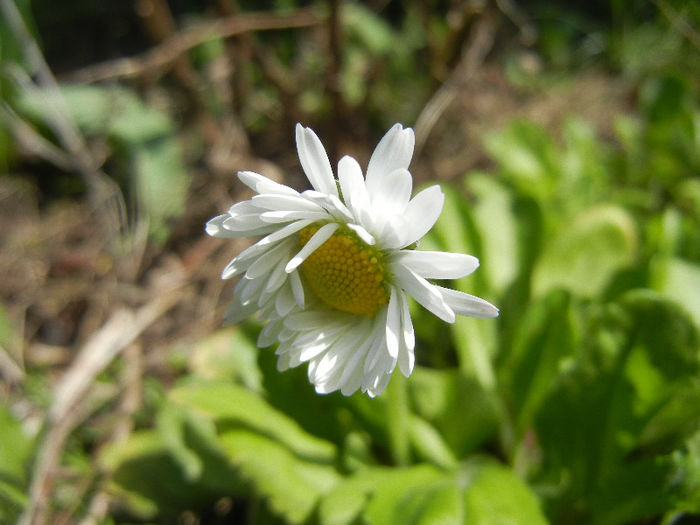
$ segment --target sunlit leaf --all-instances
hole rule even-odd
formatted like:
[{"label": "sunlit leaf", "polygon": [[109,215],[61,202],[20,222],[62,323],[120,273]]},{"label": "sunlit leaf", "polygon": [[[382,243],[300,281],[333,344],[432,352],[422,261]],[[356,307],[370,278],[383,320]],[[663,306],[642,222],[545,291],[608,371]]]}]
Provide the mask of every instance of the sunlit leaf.
[{"label": "sunlit leaf", "polygon": [[[584,327],[583,351],[566,373],[560,375],[535,418],[544,458],[544,466],[552,481],[564,479],[569,480],[554,506],[555,516],[571,507],[573,501],[586,500],[602,481],[620,475],[626,457],[641,446],[640,437],[656,415],[693,381],[700,368],[698,350],[698,333],[689,317],[676,305],[650,292],[636,291],[623,295],[618,302],[603,308]],[[660,491],[666,481],[662,478],[654,481]],[[688,412],[688,416],[700,423],[699,414]],[[652,480],[638,480],[647,488]]]},{"label": "sunlit leaf", "polygon": [[565,292],[554,292],[533,303],[521,320],[513,348],[508,353],[505,361],[500,368],[500,383],[507,393],[508,400],[516,422],[518,437],[521,437],[532,422],[532,418],[554,384],[554,379],[559,373],[562,362],[573,354],[577,343],[570,310],[570,298]]},{"label": "sunlit leaf", "polygon": [[294,453],[311,461],[330,462],[335,458],[336,448],[332,443],[316,437],[306,432],[293,420],[267,403],[264,399],[242,387],[229,382],[194,382],[174,389],[170,392],[171,399],[180,404],[210,417],[219,423],[229,422],[244,426],[278,441]]},{"label": "sunlit leaf", "polygon": [[533,274],[533,293],[537,296],[556,288],[562,288],[584,297],[592,297],[601,293],[617,271],[632,263],[636,254],[638,241],[636,227],[632,218],[621,208],[611,205],[601,205],[581,213],[571,222],[561,226],[556,236],[544,248]]},{"label": "sunlit leaf", "polygon": [[510,470],[495,463],[486,463],[482,465],[467,466],[465,475],[469,477],[470,481],[464,496],[464,523],[479,525],[499,525],[503,524],[522,525],[546,525],[548,522],[541,510],[539,501],[534,493],[527,485]]},{"label": "sunlit leaf", "polygon": [[332,466],[302,459],[295,455],[285,446],[277,440],[246,429],[237,428],[225,431],[220,435],[221,442],[227,453],[229,459],[239,470],[242,476],[252,482],[258,493],[265,497],[274,511],[284,516],[290,523],[301,523],[309,517],[321,495],[331,490],[340,477]]},{"label": "sunlit leaf", "polygon": [[192,372],[202,378],[214,380],[226,380],[235,379],[239,381],[250,390],[258,393],[262,392],[262,375],[257,363],[257,358],[259,350],[251,339],[236,327],[229,327],[217,331],[196,343],[190,355],[189,365]]}]

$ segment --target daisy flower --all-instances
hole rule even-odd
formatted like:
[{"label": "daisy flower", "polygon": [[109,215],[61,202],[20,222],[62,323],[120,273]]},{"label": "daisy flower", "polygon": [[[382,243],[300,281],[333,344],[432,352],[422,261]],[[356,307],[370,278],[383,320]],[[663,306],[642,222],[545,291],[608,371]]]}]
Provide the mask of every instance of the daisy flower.
[{"label": "daisy flower", "polygon": [[227,212],[207,222],[206,233],[216,237],[263,236],[260,240],[234,258],[222,271],[223,280],[243,274],[234,291],[234,302],[225,315],[229,323],[236,323],[257,312],[265,325],[258,338],[259,348],[277,343],[278,369],[282,371],[308,362],[308,378],[319,394],[339,390],[346,396],[360,389],[373,398],[384,390],[396,366],[408,378],[414,367],[415,334],[409,311],[408,295],[445,322],[454,323],[456,315],[486,318],[498,316],[498,309],[483,299],[431,283],[427,279],[457,279],[477,269],[479,261],[470,255],[416,249],[417,243],[433,226],[441,212],[445,197],[438,185],[427,188],[412,197],[412,177],[408,169],[415,142],[413,130],[396,123],[384,136],[372,154],[364,177],[358,162],[348,155],[339,160],[336,180],[323,144],[312,130],[296,124],[296,142],[300,163],[313,189],[300,192],[251,171],[238,172],[239,179],[257,194],[250,199],[233,205]]}]

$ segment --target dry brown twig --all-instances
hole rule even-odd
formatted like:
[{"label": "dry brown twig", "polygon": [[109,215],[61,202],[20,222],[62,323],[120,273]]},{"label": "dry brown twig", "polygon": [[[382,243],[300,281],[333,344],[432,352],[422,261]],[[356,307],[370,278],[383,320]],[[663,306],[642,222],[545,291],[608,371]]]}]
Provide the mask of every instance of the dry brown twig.
[{"label": "dry brown twig", "polygon": [[420,152],[434,126],[455,98],[460,88],[469,78],[473,76],[484,61],[494,42],[497,19],[497,15],[487,8],[477,19],[469,37],[463,46],[460,60],[448,79],[435,93],[423,108],[416,121],[414,128],[416,136],[416,155]]},{"label": "dry brown twig", "polygon": [[90,83],[112,79],[137,76],[149,71],[160,69],[170,64],[187,51],[206,42],[254,31],[260,31],[311,26],[324,21],[311,8],[302,8],[288,14],[266,13],[257,13],[243,14],[198,24],[172,36],[159,45],[140,55],[108,61],[81,69],[68,76],[67,81]]},{"label": "dry brown twig", "polygon": [[[121,230],[125,222],[125,207],[121,193],[116,183],[101,171],[79,131],[61,94],[60,88],[36,41],[29,32],[21,14],[12,0],[0,0],[0,10],[16,40],[21,46],[23,57],[29,71],[28,80],[22,88],[37,91],[39,95],[49,96],[54,103],[46,105],[47,122],[70,161],[72,169],[81,174],[89,191],[92,205],[102,222],[106,232],[111,239]],[[36,84],[29,76],[36,76]]]},{"label": "dry brown twig", "polygon": [[67,438],[75,427],[90,415],[91,407],[84,403],[96,377],[102,371],[151,324],[181,300],[183,292],[183,281],[178,281],[175,287],[169,291],[159,294],[151,301],[137,310],[123,309],[117,310],[103,326],[81,349],[69,369],[64,375],[55,389],[54,400],[47,415],[45,432],[38,451],[29,492],[29,501],[24,513],[19,521],[19,525],[39,525],[47,522],[48,514],[48,504],[52,490],[55,472],[60,462],[61,452]]}]

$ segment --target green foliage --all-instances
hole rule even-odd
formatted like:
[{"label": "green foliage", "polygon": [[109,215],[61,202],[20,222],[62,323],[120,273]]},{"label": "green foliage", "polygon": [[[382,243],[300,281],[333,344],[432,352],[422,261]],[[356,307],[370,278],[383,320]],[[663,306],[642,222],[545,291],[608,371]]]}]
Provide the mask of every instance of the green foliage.
[{"label": "green foliage", "polygon": [[33,452],[34,440],[22,426],[7,407],[0,405],[0,520],[4,523],[11,523],[18,517],[27,499],[27,474],[29,466],[29,461]]},{"label": "green foliage", "polygon": [[[446,198],[442,216],[419,247],[475,254],[482,264],[475,274],[446,285],[487,298],[502,310],[498,320],[459,319],[448,328],[414,303],[410,306],[417,337],[417,365],[411,378],[394,377],[386,393],[378,398],[315,395],[302,367],[279,374],[274,351],[256,349],[257,326],[228,327],[193,343],[182,375],[166,387],[155,379],[144,417],[125,441],[94,450],[105,488],[118,504],[113,521],[175,523],[188,511],[205,522],[218,501],[229,497],[237,514],[226,519],[253,523],[386,524],[422,523],[616,525],[698,519],[700,512],[700,112],[697,105],[698,53],[664,8],[689,22],[692,36],[700,20],[698,4],[672,0],[652,3],[617,0],[605,14],[619,31],[607,31],[576,6],[533,7],[539,30],[536,48],[547,72],[535,80],[523,71],[510,70],[521,86],[539,89],[555,75],[605,54],[605,65],[625,73],[624,82],[634,82],[638,111],[615,119],[614,130],[603,139],[580,117],[566,119],[558,136],[523,118],[486,135],[483,144],[495,167],[465,174],[463,180],[443,185]],[[107,145],[109,166],[148,223],[152,239],[162,243],[183,211],[188,182],[174,118],[125,89],[91,85],[63,86],[59,94],[14,90],[2,75],[0,88],[9,108],[52,142],[52,111],[62,106],[88,140]],[[454,30],[456,19],[436,14],[435,2],[408,4],[401,16],[394,15],[398,2],[384,2],[384,13],[357,2],[341,2],[342,44],[337,88],[345,108],[365,119],[364,126],[414,120],[435,79],[447,78],[444,68],[459,55],[454,47],[470,24]],[[297,41],[286,31],[241,37],[242,54],[256,58],[236,63],[235,107],[244,127],[264,135],[288,105],[294,118],[331,119],[326,34],[316,26]],[[0,408],[0,522],[16,520],[25,505],[34,440],[6,405]],[[190,53],[194,68],[213,67],[227,51],[223,40],[213,40]],[[23,56],[0,19],[0,59],[21,64]],[[0,352],[15,345],[18,336],[0,307]],[[208,93],[200,109],[205,117],[223,117],[224,100]],[[23,386],[50,401],[49,388],[34,374]],[[0,167],[12,147],[0,129]],[[87,454],[65,462],[86,470]],[[299,1],[272,2],[278,8],[298,8]]]},{"label": "green foliage", "polygon": [[16,97],[15,104],[18,112],[26,119],[48,130],[58,108],[66,108],[69,117],[87,137],[108,140],[114,151],[116,165],[121,165],[126,185],[130,190],[140,218],[147,221],[149,232],[155,242],[162,242],[166,240],[170,230],[170,222],[182,214],[190,178],[184,168],[181,149],[172,120],[167,114],[143,103],[133,92],[126,89],[76,85],[63,87],[59,92],[53,94],[40,91],[27,91]]}]

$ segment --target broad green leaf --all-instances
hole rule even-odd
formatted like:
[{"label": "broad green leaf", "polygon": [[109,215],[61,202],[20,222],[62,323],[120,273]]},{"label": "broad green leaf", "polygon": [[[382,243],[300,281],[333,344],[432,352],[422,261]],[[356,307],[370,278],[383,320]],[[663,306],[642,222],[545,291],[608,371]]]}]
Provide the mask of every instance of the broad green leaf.
[{"label": "broad green leaf", "polygon": [[563,131],[565,146],[561,159],[562,171],[562,177],[558,185],[558,198],[566,209],[566,214],[570,216],[584,208],[605,200],[609,197],[611,177],[610,151],[598,139],[592,126],[577,118],[568,118],[565,122]]},{"label": "broad green leaf", "polygon": [[528,485],[508,469],[495,463],[487,463],[480,465],[471,465],[466,468],[465,476],[470,480],[464,495],[464,523],[476,525],[546,525],[548,522],[541,510],[539,501]]},{"label": "broad green leaf", "polygon": [[395,512],[400,512],[401,507],[399,504],[408,491],[418,488],[428,487],[446,480],[446,474],[429,465],[415,465],[417,466],[392,468],[380,467],[372,467],[361,470],[339,482],[329,493],[324,496],[319,506],[319,522],[324,525],[336,525],[356,523],[361,513],[367,523],[390,524]]},{"label": "broad green leaf", "polygon": [[[395,468],[387,472],[382,483],[375,486],[372,497],[364,514],[365,520],[372,525],[394,524],[399,525],[405,523],[406,516],[404,512],[409,502],[434,489],[436,485],[442,485],[445,481],[453,478],[453,474],[422,465],[418,465],[404,469]],[[414,513],[418,513],[420,508],[413,508]],[[423,502],[426,506],[429,502]]]},{"label": "broad green leaf", "polygon": [[185,438],[186,446],[196,454],[203,467],[199,480],[188,479],[184,476],[182,467],[171,454],[169,447],[163,440],[162,433],[149,430],[132,433],[126,442],[112,443],[101,451],[99,461],[102,471],[109,473],[109,486],[111,491],[130,512],[144,519],[159,517],[172,520],[185,510],[191,510],[201,506],[210,508],[218,498],[240,495],[243,490],[242,482],[236,471],[219,451],[214,451],[194,433],[186,433]]},{"label": "broad green leaf", "polygon": [[[555,516],[566,513],[574,501],[586,501],[599,483],[619,475],[625,458],[639,449],[644,431],[672,400],[686,391],[700,369],[698,350],[698,334],[691,320],[678,306],[650,292],[637,291],[624,294],[616,303],[604,307],[591,316],[583,331],[582,351],[566,373],[561,373],[535,418],[547,477],[552,482],[566,478],[569,482],[555,499],[552,510]],[[657,479],[653,482],[661,489],[666,479]],[[700,417],[697,413],[687,414],[700,424]],[[651,440],[646,440],[645,447],[653,446]]]},{"label": "broad green leaf", "polygon": [[152,140],[141,145],[127,148],[126,152],[132,172],[136,179],[136,195],[142,211],[148,220],[149,231],[156,241],[164,242],[170,230],[170,221],[180,216],[184,210],[186,196],[190,178],[186,172],[182,163],[180,146],[174,137],[165,136],[158,139]]},{"label": "broad green leaf", "polygon": [[584,297],[593,297],[600,294],[610,282],[615,272],[633,263],[637,250],[637,232],[633,219],[623,209],[613,205],[601,205],[577,215],[572,222],[562,225],[555,237],[547,244],[535,268],[533,276],[533,292],[536,297],[553,289],[562,288]]},{"label": "broad green leaf", "polygon": [[397,525],[404,524],[424,525],[441,524],[460,524],[465,523],[464,512],[464,507],[462,499],[462,489],[452,478],[432,485],[423,490],[419,490],[409,493],[399,511],[393,518],[392,522]]},{"label": "broad green leaf", "polygon": [[346,31],[348,35],[355,38],[361,42],[371,54],[376,55],[386,54],[394,51],[396,36],[391,26],[383,18],[361,4],[354,2],[347,2],[343,4],[342,19]]},{"label": "broad green leaf", "polygon": [[560,178],[561,164],[559,155],[553,143],[541,127],[525,120],[512,122],[504,131],[492,132],[486,136],[485,145],[488,152],[499,163],[502,173],[521,195],[529,195],[534,197],[542,204],[549,202],[552,197],[556,183]]},{"label": "broad green leaf", "polygon": [[189,442],[194,442],[197,447],[205,447],[214,454],[222,454],[221,448],[217,440],[216,430],[214,424],[211,420],[175,404],[164,400],[156,417],[156,426],[162,438],[163,443],[172,457],[180,466],[186,480],[193,481],[200,479],[204,471],[205,465],[196,448],[192,448]]},{"label": "broad green leaf", "polygon": [[417,414],[432,425],[457,458],[461,457],[473,451],[496,432],[501,415],[498,403],[493,394],[484,390],[478,383],[456,370],[439,370],[417,367],[409,380],[409,393]]},{"label": "broad green leaf", "polygon": [[655,457],[642,459],[632,463],[623,465],[601,481],[591,498],[591,505],[595,523],[601,525],[620,525],[636,522],[645,518],[650,519],[674,508],[675,504],[683,495],[679,490],[680,478],[673,476],[686,474],[677,470],[671,457]]},{"label": "broad green leaf", "polygon": [[189,367],[194,374],[208,380],[238,380],[251,391],[258,393],[262,393],[262,375],[257,363],[258,349],[254,343],[244,332],[236,327],[228,327],[217,331],[196,343],[190,354]]},{"label": "broad green leaf", "polygon": [[316,463],[299,458],[277,439],[239,428],[224,431],[219,438],[228,456],[230,462],[238,468],[242,476],[252,482],[257,492],[265,496],[271,508],[292,523],[300,523],[308,519],[322,494],[329,492],[340,478],[333,466]]},{"label": "broad green leaf", "polygon": [[331,443],[307,433],[293,420],[267,403],[264,399],[240,386],[229,382],[194,382],[173,389],[170,393],[171,400],[177,403],[213,418],[219,425],[228,422],[238,425],[243,425],[279,442],[295,454],[310,461],[331,462],[336,458],[336,447]]},{"label": "broad green leaf", "polygon": [[[481,250],[479,254],[481,266],[477,271],[482,279],[487,279],[489,285],[487,289],[489,293],[495,296],[501,295],[517,274],[520,257],[518,242],[518,220],[514,213],[514,196],[504,184],[492,175],[474,172],[465,176],[465,186],[468,194],[475,197],[470,211],[481,240]],[[462,280],[461,290],[467,286],[470,275]]]},{"label": "broad green leaf", "polygon": [[658,274],[655,278],[654,288],[661,292],[678,303],[692,316],[697,327],[700,329],[700,279],[700,265],[686,260],[674,257],[667,260]]},{"label": "broad green leaf", "polygon": [[515,419],[517,438],[521,438],[532,422],[532,418],[552,387],[564,360],[573,354],[576,346],[576,340],[570,307],[571,298],[565,292],[555,291],[530,305],[515,334],[514,346],[500,368],[501,374],[499,383],[506,392],[508,403]]},{"label": "broad green leaf", "polygon": [[[476,228],[472,206],[461,193],[449,185],[441,187],[446,195],[442,213],[432,230],[421,242],[420,249],[449,251],[480,256],[483,252],[481,233]],[[479,320],[458,316],[456,322],[450,326],[451,336],[459,356],[460,366],[464,372],[477,378],[484,388],[491,389],[494,385],[494,374],[491,364],[491,357],[495,350],[495,322]],[[484,296],[490,289],[487,275],[480,268],[475,273],[455,282],[455,286],[461,291],[480,296]],[[438,344],[439,334],[434,334],[431,338],[434,344]],[[420,336],[421,323],[418,326]]]},{"label": "broad green leaf", "polygon": [[428,461],[437,466],[445,468],[452,468],[456,466],[457,461],[454,454],[444,440],[436,428],[422,418],[414,415],[411,419],[410,424],[410,440],[413,448],[419,456],[421,460]]},{"label": "broad green leaf", "polygon": [[[482,253],[481,240],[475,230],[469,211],[472,205],[462,193],[450,185],[440,185],[445,196],[445,200],[441,214],[434,226],[420,242],[419,250],[438,250],[469,254],[478,256]],[[473,278],[479,275],[479,269],[475,274],[468,278]]]},{"label": "broad green leaf", "polygon": [[20,483],[25,480],[27,472],[27,463],[30,458],[34,445],[34,436],[29,435],[18,420],[13,416],[8,407],[4,406],[0,406],[0,477],[9,477]]},{"label": "broad green leaf", "polygon": [[35,440],[34,436],[29,435],[20,422],[13,416],[8,407],[0,405],[0,521],[11,523],[18,517],[26,502],[27,486],[27,475],[31,455],[34,449]]},{"label": "broad green leaf", "polygon": [[128,173],[132,178],[132,191],[143,215],[148,220],[149,232],[158,241],[165,241],[170,230],[170,221],[180,216],[183,211],[186,194],[190,179],[183,165],[181,147],[175,135],[175,127],[169,115],[143,102],[133,93],[125,89],[114,89],[91,85],[62,86],[57,93],[27,92],[16,102],[20,111],[31,120],[46,125],[51,122],[55,109],[64,107],[83,133],[89,135],[106,136],[114,147],[119,161],[126,162]]}]

